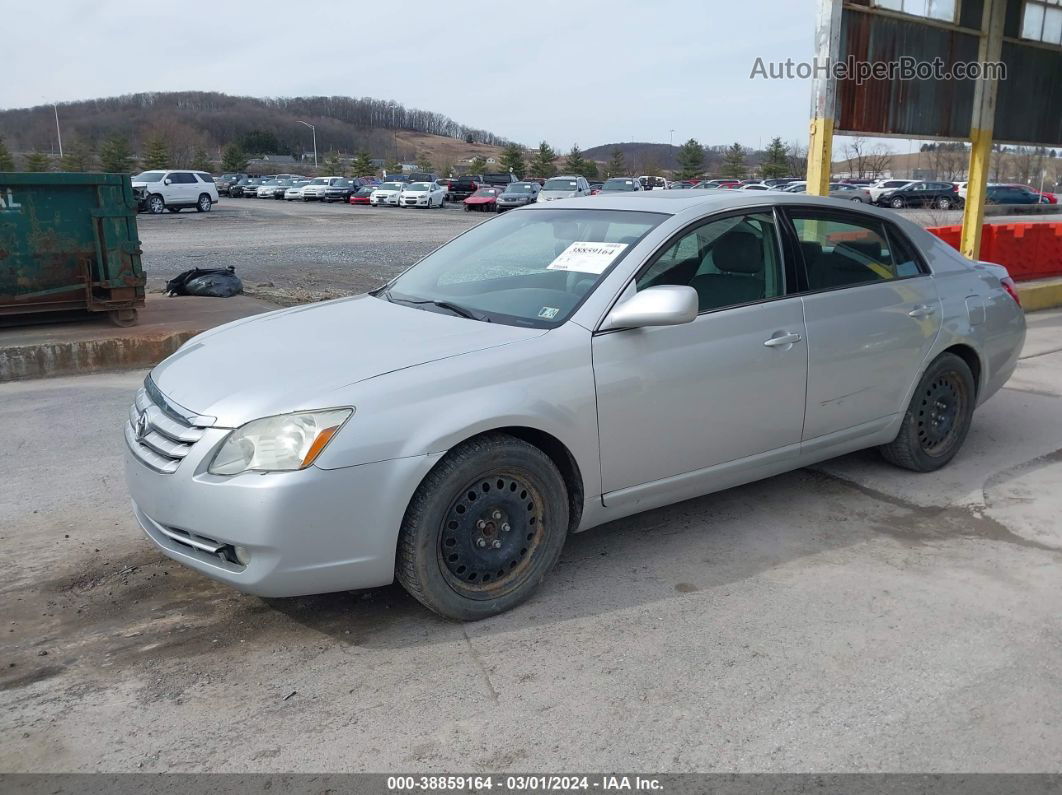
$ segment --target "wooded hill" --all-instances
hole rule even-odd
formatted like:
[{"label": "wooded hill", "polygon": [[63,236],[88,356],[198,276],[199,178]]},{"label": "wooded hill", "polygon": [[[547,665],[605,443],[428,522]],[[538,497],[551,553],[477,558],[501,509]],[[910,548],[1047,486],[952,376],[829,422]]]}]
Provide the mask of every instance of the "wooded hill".
[{"label": "wooded hill", "polygon": [[[79,142],[95,149],[112,136],[124,137],[135,154],[142,151],[145,141],[156,136],[166,142],[175,166],[191,160],[199,150],[215,156],[225,144],[240,143],[248,155],[281,154],[298,156],[313,149],[311,130],[298,122],[303,121],[315,125],[318,152],[335,150],[346,153],[365,151],[375,157],[393,157],[397,130],[444,137],[471,144],[502,145],[508,142],[488,131],[463,125],[440,113],[408,108],[394,101],[369,98],[331,97],[262,98],[232,96],[215,92],[143,93],[59,104],[58,109],[65,149]],[[22,109],[0,110],[0,134],[12,152],[53,152],[56,147],[55,116],[51,105]],[[416,153],[398,152],[399,157],[413,157]]]}]

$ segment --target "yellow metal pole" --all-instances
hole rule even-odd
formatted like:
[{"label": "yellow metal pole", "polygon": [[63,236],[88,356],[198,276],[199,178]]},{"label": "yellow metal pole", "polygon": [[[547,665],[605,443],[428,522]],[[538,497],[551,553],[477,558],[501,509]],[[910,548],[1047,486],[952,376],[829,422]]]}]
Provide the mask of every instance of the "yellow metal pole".
[{"label": "yellow metal pole", "polygon": [[[821,72],[816,74],[813,85],[811,118],[806,179],[806,193],[813,195],[828,196],[832,162],[832,144],[836,110],[836,82],[831,73]],[[839,58],[842,0],[819,0],[815,38],[816,62],[821,65],[831,64]]]},{"label": "yellow metal pole", "polygon": [[966,257],[975,260],[979,257],[992,144],[992,130],[985,131],[975,128],[970,131],[972,144],[969,161],[969,173],[960,244],[960,252]]},{"label": "yellow metal pole", "polygon": [[[960,244],[960,252],[971,260],[979,257],[992,144],[998,81],[981,76],[975,85],[975,89],[971,125],[971,149],[969,163],[969,175]],[[982,63],[1001,60],[1003,31],[1006,0],[985,0],[983,10],[978,56]]]},{"label": "yellow metal pole", "polygon": [[806,192],[811,195],[828,196],[832,162],[833,119],[819,117],[812,120],[810,128]]}]

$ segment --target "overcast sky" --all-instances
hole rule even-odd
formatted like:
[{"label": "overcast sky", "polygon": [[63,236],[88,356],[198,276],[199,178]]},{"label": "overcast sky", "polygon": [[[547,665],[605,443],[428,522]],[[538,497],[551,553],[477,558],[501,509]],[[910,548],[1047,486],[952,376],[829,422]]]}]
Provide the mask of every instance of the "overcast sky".
[{"label": "overcast sky", "polygon": [[0,0],[5,8],[4,80],[0,81],[0,107],[9,108],[146,91],[211,90],[250,96],[342,95],[375,97],[446,114],[459,122],[531,145],[543,139],[560,149],[631,140],[667,142],[673,129],[675,144],[694,136],[706,145],[736,141],[759,148],[773,136],[806,141],[811,81],[771,81],[748,78],[755,60],[811,59],[816,0],[539,0],[497,3],[351,0],[276,1],[272,0],[157,3],[109,0]]}]

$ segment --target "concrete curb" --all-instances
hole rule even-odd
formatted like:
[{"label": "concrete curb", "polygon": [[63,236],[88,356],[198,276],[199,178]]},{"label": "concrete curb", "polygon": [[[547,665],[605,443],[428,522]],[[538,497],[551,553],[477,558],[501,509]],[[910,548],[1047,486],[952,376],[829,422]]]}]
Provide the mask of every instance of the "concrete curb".
[{"label": "concrete curb", "polygon": [[53,342],[0,349],[0,382],[88,373],[109,370],[147,368],[156,364],[174,352],[186,341],[201,332],[186,330],[156,336]]},{"label": "concrete curb", "polygon": [[237,296],[225,299],[193,297],[168,298],[149,294],[144,308],[139,311],[140,323],[127,329],[110,326],[102,317],[86,317],[76,322],[21,326],[0,329],[0,382],[150,367],[172,354],[187,340],[204,331],[238,319],[276,309],[275,305],[247,296]]},{"label": "concrete curb", "polygon": [[1062,278],[1050,278],[1017,283],[1017,290],[1020,297],[1023,309],[1028,313],[1037,311],[1062,307]]}]

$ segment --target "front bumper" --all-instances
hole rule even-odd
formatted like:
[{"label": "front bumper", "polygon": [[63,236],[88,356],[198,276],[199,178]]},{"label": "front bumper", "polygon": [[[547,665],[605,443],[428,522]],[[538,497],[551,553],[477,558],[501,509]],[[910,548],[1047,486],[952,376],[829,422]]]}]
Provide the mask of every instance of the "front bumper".
[{"label": "front bumper", "polygon": [[407,504],[418,485],[440,456],[423,455],[332,470],[311,467],[298,472],[250,473],[225,477],[208,474],[208,464],[228,430],[209,429],[172,475],[149,469],[127,447],[125,459],[126,479],[137,520],[147,535],[166,555],[203,574],[245,592],[268,597],[284,597],[380,586],[393,581],[397,536]]}]

